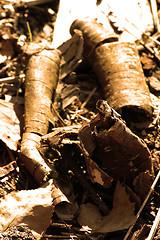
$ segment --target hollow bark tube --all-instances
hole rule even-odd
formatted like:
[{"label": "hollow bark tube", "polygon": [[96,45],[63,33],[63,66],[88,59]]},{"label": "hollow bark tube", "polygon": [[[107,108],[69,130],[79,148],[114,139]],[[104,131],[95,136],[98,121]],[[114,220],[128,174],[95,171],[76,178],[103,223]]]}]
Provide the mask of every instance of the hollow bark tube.
[{"label": "hollow bark tube", "polygon": [[34,55],[32,55],[28,63],[26,74],[25,89],[25,105],[24,128],[24,132],[30,132],[38,134],[42,136],[48,132],[49,121],[53,122],[51,114],[51,107],[53,92],[55,91],[57,84],[59,73],[59,64],[60,62],[59,51],[55,50],[44,50]]},{"label": "hollow bark tube", "polygon": [[91,57],[89,57],[89,61],[92,65],[101,85],[104,97],[107,101],[110,106],[123,115],[128,111],[136,112],[144,114],[149,118],[152,114],[152,105],[148,87],[146,83],[144,75],[138,54],[136,47],[134,43],[122,42],[123,43],[117,42],[119,43],[104,44],[96,48]]},{"label": "hollow bark tube", "polygon": [[[128,115],[128,112],[134,114],[138,112],[139,119],[142,116],[151,117],[153,110],[148,87],[146,83],[140,60],[138,54],[135,43],[122,42],[118,42],[114,39],[108,42],[104,41],[101,41],[101,44],[95,44],[96,40],[97,39],[101,36],[102,26],[99,34],[98,27],[96,29],[85,21],[76,20],[71,27],[71,34],[74,28],[81,30],[83,34],[84,40],[84,54],[87,59],[92,67],[98,79],[102,89],[104,99],[107,100],[108,104],[113,108],[124,116]],[[87,49],[88,46],[93,46],[92,51]],[[99,37],[95,37],[97,33]]]},{"label": "hollow bark tube", "polygon": [[51,111],[51,107],[53,95],[55,89],[57,84],[59,72],[60,54],[58,50],[44,49],[30,57],[27,67],[25,85],[25,103],[24,126],[24,132],[22,137],[21,148],[21,158],[29,172],[33,175],[36,181],[41,185],[44,180],[51,172],[51,170],[45,162],[41,156],[38,150],[40,143],[41,136],[47,134],[49,126],[49,122],[53,122],[53,117]]}]

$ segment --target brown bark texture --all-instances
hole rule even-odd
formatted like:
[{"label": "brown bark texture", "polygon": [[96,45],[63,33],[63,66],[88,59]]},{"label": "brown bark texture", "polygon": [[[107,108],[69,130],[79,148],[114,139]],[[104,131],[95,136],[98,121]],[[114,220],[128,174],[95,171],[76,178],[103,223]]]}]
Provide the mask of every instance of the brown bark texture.
[{"label": "brown bark texture", "polygon": [[51,112],[51,106],[52,102],[53,92],[56,88],[59,74],[59,65],[60,61],[59,52],[56,50],[44,50],[32,56],[31,57],[28,63],[26,74],[25,89],[25,106],[24,131],[27,132],[34,133],[38,134],[42,136],[48,132],[49,121],[53,123],[53,118]]},{"label": "brown bark texture", "polygon": [[[119,180],[125,183],[129,186],[131,186],[136,176],[143,172],[148,171],[153,177],[153,169],[150,152],[145,143],[126,126],[125,122],[121,120],[120,115],[110,108],[106,101],[98,100],[97,106],[99,113],[95,119],[83,126],[79,133],[79,135],[82,147],[84,148],[86,152],[85,156],[87,168],[92,181],[94,182],[96,178],[93,178],[93,173],[95,168],[91,161],[93,161],[104,171],[108,174],[109,181],[111,176],[114,180]],[[106,186],[105,179],[100,170],[99,173],[101,175],[100,182],[105,188]],[[98,168],[95,169],[98,171]],[[88,158],[90,159],[88,162]]]},{"label": "brown bark texture", "polygon": [[109,32],[107,37],[107,32],[102,25],[96,22],[96,20],[75,20],[71,26],[71,34],[74,29],[78,29],[82,31],[84,40],[84,54],[87,59],[92,67],[100,83],[102,90],[104,99],[108,101],[108,104],[121,114],[126,116],[128,112],[133,114],[134,117],[138,111],[139,119],[140,120],[142,115],[143,116],[150,118],[153,110],[148,87],[146,83],[145,78],[140,61],[136,47],[135,43],[124,42],[120,42],[114,37],[110,37]]},{"label": "brown bark texture", "polygon": [[50,169],[45,162],[44,162],[37,149],[38,149],[40,142],[41,136],[47,134],[49,126],[49,122],[54,124],[51,110],[53,94],[56,88],[59,74],[60,55],[58,50],[44,49],[32,55],[29,60],[26,72],[25,89],[25,104],[24,127],[24,132],[22,137],[21,148],[21,157],[26,166],[29,171],[35,178],[37,182],[41,184],[45,177],[50,173]]}]

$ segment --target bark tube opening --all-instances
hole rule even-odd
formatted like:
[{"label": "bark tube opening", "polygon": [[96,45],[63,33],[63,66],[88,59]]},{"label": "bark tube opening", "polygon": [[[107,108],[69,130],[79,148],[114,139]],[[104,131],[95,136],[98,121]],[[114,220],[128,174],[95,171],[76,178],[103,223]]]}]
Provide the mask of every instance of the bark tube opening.
[{"label": "bark tube opening", "polygon": [[145,118],[151,118],[153,110],[149,90],[145,80],[145,78],[135,43],[124,42],[120,42],[115,39],[111,39],[109,32],[108,34],[110,41],[104,41],[107,37],[107,31],[100,25],[94,20],[89,20],[87,19],[82,21],[78,20],[74,21],[71,27],[71,34],[74,29],[78,29],[83,32],[84,42],[84,54],[88,61],[92,67],[96,75],[101,86],[102,91],[104,99],[107,100],[108,104],[117,111],[127,120],[129,115],[134,122],[136,120],[140,121]]},{"label": "bark tube opening", "polygon": [[71,35],[74,35],[74,29],[78,29],[79,30],[83,33],[84,43],[84,50],[85,56],[90,56],[96,47],[104,43],[114,42],[118,41],[118,37],[116,34],[108,32],[103,26],[102,24],[96,22],[96,19],[93,19],[88,17],[83,20],[78,20],[78,19],[73,22],[70,28],[70,31]]}]

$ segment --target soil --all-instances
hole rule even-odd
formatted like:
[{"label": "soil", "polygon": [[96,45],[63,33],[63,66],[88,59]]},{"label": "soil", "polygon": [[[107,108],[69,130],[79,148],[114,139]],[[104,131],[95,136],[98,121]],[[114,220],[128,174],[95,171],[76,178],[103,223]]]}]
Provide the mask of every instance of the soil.
[{"label": "soil", "polygon": [[[51,44],[58,8],[58,0],[44,4],[30,7],[22,3],[7,4],[6,1],[1,1],[0,12],[0,24],[1,22],[0,37],[1,54],[0,61],[0,80],[9,77],[13,77],[12,82],[3,81],[0,85],[0,98],[4,100],[6,95],[10,95],[24,99],[24,76],[15,79],[15,76],[25,74],[28,57],[21,46],[28,44],[32,41],[38,43],[47,41]],[[54,100],[54,107],[60,116],[55,116],[55,124],[54,128],[62,127],[64,125],[70,126],[76,124],[83,124],[87,121],[91,120],[97,115],[96,102],[103,97],[96,77],[87,61],[83,60],[81,64],[71,73],[59,82]],[[146,79],[152,98],[154,105],[154,111],[152,119],[148,121],[144,120],[138,122],[131,118],[127,122],[127,126],[146,143],[151,153],[155,176],[156,176],[159,170],[160,144],[160,118],[159,114],[160,108],[160,63],[145,48],[141,48],[139,54]],[[78,162],[78,166],[86,172],[84,158],[75,144],[71,147],[62,143],[57,149],[49,147],[46,158],[53,161],[59,175],[64,174],[61,183],[63,184],[70,179],[78,204],[88,201],[92,197],[85,193],[81,183],[81,179],[70,170],[76,168],[68,162],[67,158],[75,156]],[[98,233],[92,233],[81,229],[76,217],[71,220],[65,221],[60,220],[54,212],[51,225],[41,239],[95,239],[120,240],[124,238],[127,230],[118,231],[104,234]],[[0,143],[1,166],[4,166],[12,160],[16,160],[19,167],[19,172],[15,174],[14,171],[8,175],[8,179],[0,182],[0,196],[2,197],[13,190],[32,189],[38,187],[33,178],[28,172],[19,160],[18,152],[10,150],[2,140]],[[154,191],[141,214],[132,231],[132,240],[136,239],[141,240],[146,238],[150,230],[159,207],[160,195],[160,181],[159,179]],[[0,239],[34,239],[30,230],[24,228],[19,226],[14,226],[8,231],[0,234]],[[92,183],[87,177],[89,184],[97,191],[103,193],[102,187]],[[95,90],[91,97],[83,108],[80,108],[94,88]],[[110,197],[109,206],[112,205],[113,189],[110,189],[107,193]],[[155,240],[160,239],[160,229],[158,229],[154,238]],[[59,151],[66,161],[65,165],[58,157]],[[77,140],[77,134],[69,136],[70,141]],[[159,52],[159,46],[150,45]],[[71,153],[66,157],[68,150]],[[50,133],[54,129],[50,127]],[[158,6],[160,9],[160,4],[158,1]]]}]

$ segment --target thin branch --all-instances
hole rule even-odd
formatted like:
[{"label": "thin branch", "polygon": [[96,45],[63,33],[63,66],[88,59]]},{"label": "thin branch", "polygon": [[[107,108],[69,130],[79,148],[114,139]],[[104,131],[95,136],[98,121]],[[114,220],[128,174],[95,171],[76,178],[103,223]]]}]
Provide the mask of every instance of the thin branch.
[{"label": "thin branch", "polygon": [[160,207],[157,213],[156,217],[153,224],[148,237],[147,240],[152,240],[153,239],[157,229],[160,223]]},{"label": "thin branch", "polygon": [[156,0],[151,0],[149,1],[150,3],[151,9],[153,21],[154,27],[155,32],[159,32],[160,30],[159,25],[159,21],[157,11],[158,13],[157,8],[157,4]]},{"label": "thin branch", "polygon": [[0,83],[12,83],[18,81],[18,79],[24,78],[25,76],[25,74],[20,74],[22,75],[9,77],[1,78],[0,79]]},{"label": "thin branch", "polygon": [[97,87],[95,87],[91,92],[83,103],[80,108],[83,109],[87,104],[90,100],[91,98],[94,94],[97,89]]}]

